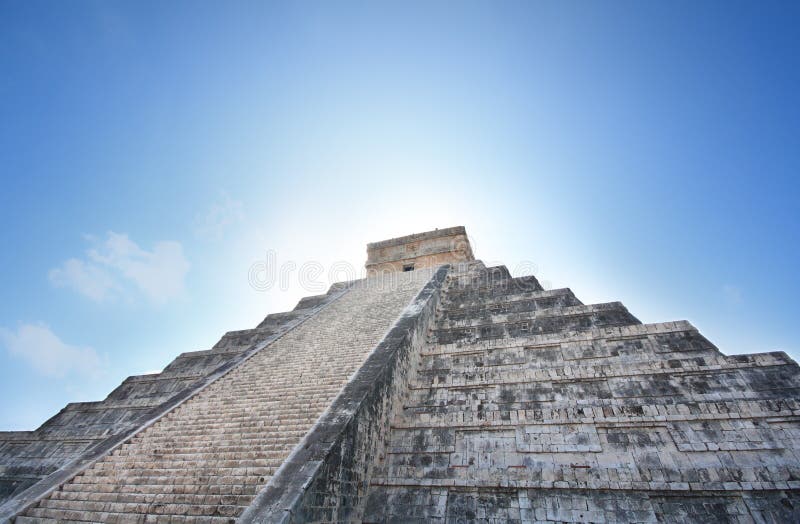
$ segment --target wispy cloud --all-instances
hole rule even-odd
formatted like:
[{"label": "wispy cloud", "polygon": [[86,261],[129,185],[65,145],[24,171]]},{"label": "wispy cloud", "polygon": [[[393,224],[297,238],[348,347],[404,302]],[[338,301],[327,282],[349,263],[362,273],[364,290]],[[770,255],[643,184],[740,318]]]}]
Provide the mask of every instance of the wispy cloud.
[{"label": "wispy cloud", "polygon": [[227,229],[236,224],[243,222],[245,218],[243,206],[242,202],[231,198],[227,193],[223,191],[217,200],[211,204],[209,208],[204,212],[199,214],[195,217],[195,233],[200,238],[215,240],[221,239]]},{"label": "wispy cloud", "polygon": [[10,355],[25,360],[35,371],[44,376],[58,378],[72,374],[90,377],[97,377],[102,371],[104,367],[102,360],[93,348],[75,346],[65,343],[44,324],[21,324],[16,331],[5,328],[0,328],[0,341]]},{"label": "wispy cloud", "polygon": [[52,283],[61,287],[70,287],[92,299],[99,302],[106,300],[117,286],[110,274],[102,268],[78,259],[73,258],[65,261],[60,267],[52,269],[49,275]]},{"label": "wispy cloud", "polygon": [[727,284],[722,287],[723,294],[727,303],[731,305],[739,305],[743,303],[743,299],[742,292],[740,288],[732,285]]},{"label": "wispy cloud", "polygon": [[153,303],[162,304],[183,294],[185,276],[191,266],[184,255],[182,244],[172,241],[163,241],[156,243],[151,251],[143,249],[125,234],[109,232],[105,240],[101,242],[94,240],[95,246],[87,251],[85,259],[71,258],[49,272],[49,278],[54,285],[71,288],[93,300],[100,302],[124,296],[130,299],[130,293],[136,291],[142,294]]}]

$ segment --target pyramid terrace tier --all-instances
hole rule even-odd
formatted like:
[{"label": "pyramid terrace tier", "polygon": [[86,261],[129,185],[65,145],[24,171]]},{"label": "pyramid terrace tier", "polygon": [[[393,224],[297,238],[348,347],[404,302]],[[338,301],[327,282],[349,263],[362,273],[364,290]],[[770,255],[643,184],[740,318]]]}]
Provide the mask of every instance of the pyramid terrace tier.
[{"label": "pyramid terrace tier", "polygon": [[632,325],[640,323],[620,302],[613,303],[551,308],[522,314],[500,314],[487,321],[480,319],[463,321],[460,327],[451,327],[447,324],[441,325],[432,331],[433,340],[439,344],[449,344],[458,342],[472,344],[489,339],[501,339],[524,336],[529,334],[564,333],[583,331],[597,328]]},{"label": "pyramid terrace tier", "polygon": [[771,523],[797,522],[800,517],[800,494],[792,490],[766,491],[734,493],[729,491],[694,493],[664,490],[654,491],[583,489],[518,489],[500,486],[483,489],[408,485],[384,487],[371,493],[363,519],[364,523],[397,522],[416,524],[430,523],[485,522],[521,523],[525,522],[594,523],[636,522],[641,523],[673,522],[724,523],[756,522]]},{"label": "pyramid terrace tier", "polygon": [[582,304],[569,289],[558,289],[556,290],[523,292],[512,296],[506,295],[476,304],[453,306],[440,309],[439,327],[444,328],[453,328],[465,326],[526,319],[540,311],[575,306],[581,306]]}]

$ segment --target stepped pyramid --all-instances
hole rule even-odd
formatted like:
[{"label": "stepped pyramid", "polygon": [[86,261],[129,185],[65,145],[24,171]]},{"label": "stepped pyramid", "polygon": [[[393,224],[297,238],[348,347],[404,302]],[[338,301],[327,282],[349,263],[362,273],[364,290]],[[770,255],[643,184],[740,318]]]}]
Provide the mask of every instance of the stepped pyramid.
[{"label": "stepped pyramid", "polygon": [[621,303],[585,305],[568,289],[544,290],[534,276],[512,278],[505,267],[488,267],[475,260],[463,226],[368,244],[368,278],[334,285],[326,294],[303,299],[293,311],[270,315],[254,329],[226,333],[211,350],[180,354],[161,374],[129,377],[102,402],[70,404],[35,431],[0,433],[0,521],[29,522],[199,523],[238,522],[800,522],[800,369],[784,352],[725,356],[686,321],[642,325]]}]

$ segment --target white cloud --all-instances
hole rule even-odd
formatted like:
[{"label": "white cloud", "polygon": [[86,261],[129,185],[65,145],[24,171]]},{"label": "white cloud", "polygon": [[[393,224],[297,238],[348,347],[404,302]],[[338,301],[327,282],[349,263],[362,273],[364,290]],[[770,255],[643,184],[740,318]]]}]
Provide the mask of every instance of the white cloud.
[{"label": "white cloud", "polygon": [[103,371],[103,363],[95,350],[89,347],[80,347],[67,344],[62,341],[44,324],[21,324],[16,332],[5,328],[0,328],[0,340],[9,354],[27,361],[39,374],[50,377],[63,377],[69,374],[74,374],[92,377],[96,377]]},{"label": "white cloud", "polygon": [[735,286],[726,284],[722,289],[724,296],[727,302],[732,305],[737,305],[742,304],[743,300],[742,293],[741,289]]},{"label": "white cloud", "polygon": [[87,251],[87,258],[83,260],[73,258],[66,261],[59,267],[50,271],[50,279],[55,285],[70,287],[93,300],[98,302],[128,294],[132,290],[137,290],[156,304],[163,304],[181,295],[184,290],[184,280],[190,266],[184,255],[182,244],[172,241],[157,242],[151,251],[144,250],[125,234],[109,232],[105,241],[101,242],[91,239],[97,246]]},{"label": "white cloud", "polygon": [[59,287],[70,287],[92,299],[99,302],[106,300],[117,286],[109,273],[101,268],[78,259],[73,258],[64,262],[61,267],[52,269],[49,274],[50,280]]},{"label": "white cloud", "polygon": [[205,213],[199,214],[195,217],[195,232],[198,237],[203,238],[217,240],[221,239],[226,229],[245,220],[242,202],[233,199],[225,192],[221,192],[218,200],[211,204],[210,208]]}]

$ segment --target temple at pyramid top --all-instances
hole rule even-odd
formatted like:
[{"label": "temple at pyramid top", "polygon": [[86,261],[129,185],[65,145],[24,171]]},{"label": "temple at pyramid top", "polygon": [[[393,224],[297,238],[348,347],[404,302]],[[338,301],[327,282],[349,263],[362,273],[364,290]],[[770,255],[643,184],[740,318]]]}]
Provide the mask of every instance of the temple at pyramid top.
[{"label": "temple at pyramid top", "polygon": [[367,244],[368,259],[365,265],[368,272],[373,273],[408,271],[448,264],[455,264],[474,260],[472,249],[464,227],[458,226],[420,233]]}]

